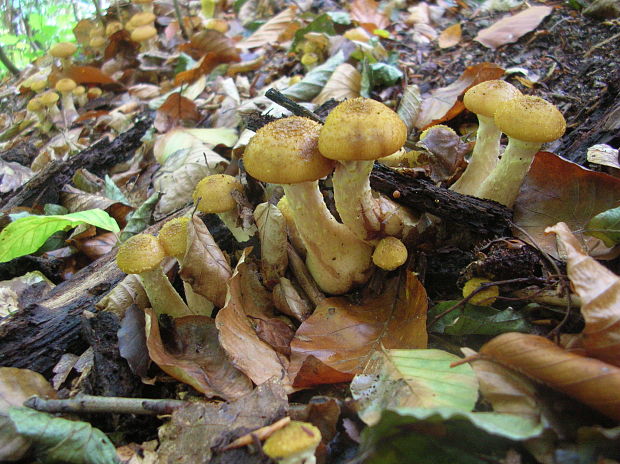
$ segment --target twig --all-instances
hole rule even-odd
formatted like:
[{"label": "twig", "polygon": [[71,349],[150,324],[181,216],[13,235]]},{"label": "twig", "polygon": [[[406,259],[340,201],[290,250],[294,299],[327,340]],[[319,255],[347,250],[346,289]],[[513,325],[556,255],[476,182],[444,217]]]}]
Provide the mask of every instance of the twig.
[{"label": "twig", "polygon": [[221,451],[225,451],[246,446],[255,442],[255,439],[262,441],[269,437],[276,431],[284,427],[292,420],[287,416],[270,425],[260,428],[240,437],[221,449]]},{"label": "twig", "polygon": [[321,118],[311,111],[300,105],[289,98],[274,88],[269,88],[265,94],[266,97],[281,106],[289,110],[295,115],[305,117],[322,124],[325,122]]},{"label": "twig", "polygon": [[19,70],[12,62],[6,54],[2,46],[0,44],[0,63],[1,61],[14,76],[19,76],[20,72]]},{"label": "twig", "polygon": [[167,399],[126,398],[118,397],[102,397],[87,395],[79,395],[73,398],[61,400],[53,399],[46,399],[36,396],[30,398],[24,402],[24,405],[36,410],[53,413],[106,413],[121,414],[154,415],[170,414],[176,409],[188,404],[190,404],[184,401]]},{"label": "twig", "polygon": [[189,40],[189,36],[185,27],[178,0],[173,0],[174,9],[176,18],[180,28],[182,35],[185,40]]}]

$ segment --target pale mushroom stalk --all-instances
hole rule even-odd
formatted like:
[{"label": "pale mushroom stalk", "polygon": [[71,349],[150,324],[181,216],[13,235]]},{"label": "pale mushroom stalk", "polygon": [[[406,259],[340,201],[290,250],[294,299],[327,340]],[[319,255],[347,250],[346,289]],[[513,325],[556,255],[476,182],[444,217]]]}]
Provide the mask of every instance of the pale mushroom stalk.
[{"label": "pale mushroom stalk", "polygon": [[65,78],[58,81],[55,87],[55,89],[61,93],[62,113],[65,123],[65,127],[69,127],[78,116],[77,110],[76,110],[73,98],[73,91],[76,87],[76,83],[71,79]]}]

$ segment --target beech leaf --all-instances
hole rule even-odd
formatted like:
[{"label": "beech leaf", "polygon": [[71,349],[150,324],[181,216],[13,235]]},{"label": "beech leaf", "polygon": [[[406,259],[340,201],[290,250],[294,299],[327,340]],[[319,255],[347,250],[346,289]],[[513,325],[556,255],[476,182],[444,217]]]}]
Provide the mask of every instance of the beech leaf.
[{"label": "beech leaf", "polygon": [[327,81],[325,85],[318,95],[314,98],[313,103],[320,105],[333,98],[334,100],[339,101],[360,96],[361,82],[361,75],[357,69],[348,63],[343,63],[337,67]]},{"label": "beech leaf", "polygon": [[514,15],[504,17],[488,28],[480,30],[474,39],[489,48],[495,49],[503,45],[516,42],[524,35],[532,31],[552,12],[552,8],[548,6],[533,6]]},{"label": "beech leaf", "polygon": [[269,44],[280,43],[292,38],[299,25],[296,20],[298,15],[296,6],[292,5],[275,16],[265,23],[248,38],[237,44],[238,47],[246,49],[261,47]]},{"label": "beech leaf", "polygon": [[601,239],[606,246],[612,247],[620,243],[620,207],[617,207],[598,214],[591,219],[586,225],[585,234]]},{"label": "beech leaf", "polygon": [[280,211],[275,205],[268,203],[261,203],[255,208],[254,215],[255,220],[258,230],[261,247],[261,270],[263,281],[268,288],[273,288],[284,275],[288,265],[287,239],[286,220]]},{"label": "beech leaf", "polygon": [[351,12],[350,17],[361,25],[367,31],[372,34],[377,29],[385,29],[389,24],[389,20],[382,12],[378,11],[378,3],[374,0],[354,0],[350,5]]},{"label": "beech leaf", "polygon": [[462,33],[461,26],[460,22],[448,27],[441,32],[438,38],[438,44],[440,48],[448,48],[456,45],[460,42]]}]

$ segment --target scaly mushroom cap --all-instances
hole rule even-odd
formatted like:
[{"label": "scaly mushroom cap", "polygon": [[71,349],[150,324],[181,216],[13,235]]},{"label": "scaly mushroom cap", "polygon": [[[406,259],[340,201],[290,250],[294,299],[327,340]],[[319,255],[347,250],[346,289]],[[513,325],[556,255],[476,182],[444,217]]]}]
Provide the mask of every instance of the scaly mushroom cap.
[{"label": "scaly mushroom cap", "polygon": [[32,112],[36,112],[42,110],[43,106],[39,98],[35,97],[30,100],[27,105],[27,110]]},{"label": "scaly mushroom cap", "polygon": [[148,25],[138,27],[132,31],[131,36],[131,40],[137,42],[142,42],[151,39],[157,35],[157,31],[154,27],[149,25]]},{"label": "scaly mushroom cap", "polygon": [[274,459],[283,459],[298,454],[307,452],[312,453],[321,441],[321,434],[319,429],[313,425],[309,423],[297,421],[292,421],[283,428],[276,431],[268,438],[263,446],[263,450],[265,454]]},{"label": "scaly mushroom cap", "polygon": [[77,50],[77,46],[73,43],[65,42],[55,44],[49,51],[49,54],[54,57],[59,58],[65,58],[70,56],[74,54]]},{"label": "scaly mushroom cap", "polygon": [[167,255],[175,257],[183,257],[185,254],[187,246],[187,234],[188,224],[190,219],[186,217],[179,217],[166,222],[160,230],[158,237]]},{"label": "scaly mushroom cap", "polygon": [[496,110],[495,117],[495,123],[498,128],[507,135],[515,139],[527,142],[543,143],[555,140],[564,134],[566,127],[566,123],[562,114],[554,105],[539,97],[529,96],[524,96],[507,101]]},{"label": "scaly mushroom cap", "polygon": [[30,85],[30,89],[35,92],[38,93],[45,89],[47,86],[47,80],[45,79],[40,79],[36,80],[33,80]]},{"label": "scaly mushroom cap", "polygon": [[391,271],[401,266],[407,259],[408,254],[407,249],[400,239],[390,236],[380,240],[373,253],[372,257],[373,263],[382,269]]},{"label": "scaly mushroom cap", "polygon": [[156,19],[156,17],[153,13],[147,12],[142,12],[136,14],[132,16],[129,22],[130,25],[135,28],[148,25],[152,25]]},{"label": "scaly mushroom cap", "polygon": [[222,213],[234,209],[237,204],[231,194],[235,190],[242,192],[242,186],[236,178],[232,176],[224,174],[218,174],[204,177],[197,185],[194,191],[193,196],[194,203],[197,203],[198,210],[205,213]]},{"label": "scaly mushroom cap", "polygon": [[116,261],[119,269],[127,274],[138,274],[156,269],[159,265],[166,255],[163,247],[158,239],[152,235],[144,234],[139,234],[130,238],[120,246],[116,257]]},{"label": "scaly mushroom cap", "polygon": [[63,94],[72,92],[77,86],[76,82],[73,80],[69,78],[65,78],[58,80],[56,84],[55,89]]},{"label": "scaly mushroom cap", "polygon": [[488,80],[480,83],[470,88],[464,95],[463,102],[466,108],[471,112],[492,118],[500,105],[509,100],[523,96],[517,88],[505,81],[499,80]]},{"label": "scaly mushroom cap", "polygon": [[259,129],[247,145],[243,157],[245,170],[253,177],[264,182],[279,184],[293,184],[303,182],[314,181],[326,176],[333,170],[334,162],[323,157],[318,148],[318,140],[321,127],[318,123],[303,117],[294,116],[273,121]]},{"label": "scaly mushroom cap", "polygon": [[334,108],[327,118],[320,132],[319,149],[322,155],[328,158],[336,160],[372,160],[387,156],[397,151],[404,145],[407,135],[407,129],[405,124],[396,113],[382,103],[366,98],[360,97],[345,101]]},{"label": "scaly mushroom cap", "polygon": [[52,91],[48,91],[48,92],[43,93],[39,98],[42,104],[46,106],[47,107],[49,107],[55,104],[59,99],[59,97],[57,93]]}]

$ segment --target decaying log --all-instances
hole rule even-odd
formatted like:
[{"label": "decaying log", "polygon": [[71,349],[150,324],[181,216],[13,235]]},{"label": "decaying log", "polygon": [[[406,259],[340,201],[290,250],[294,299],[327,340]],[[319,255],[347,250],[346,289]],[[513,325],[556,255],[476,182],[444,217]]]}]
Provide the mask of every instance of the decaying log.
[{"label": "decaying log", "polygon": [[511,235],[509,224],[512,216],[511,210],[496,202],[460,194],[444,188],[437,187],[430,182],[404,175],[376,162],[370,177],[371,187],[401,204],[417,211],[430,213],[447,221],[467,227],[475,231],[482,237],[486,238]]}]

